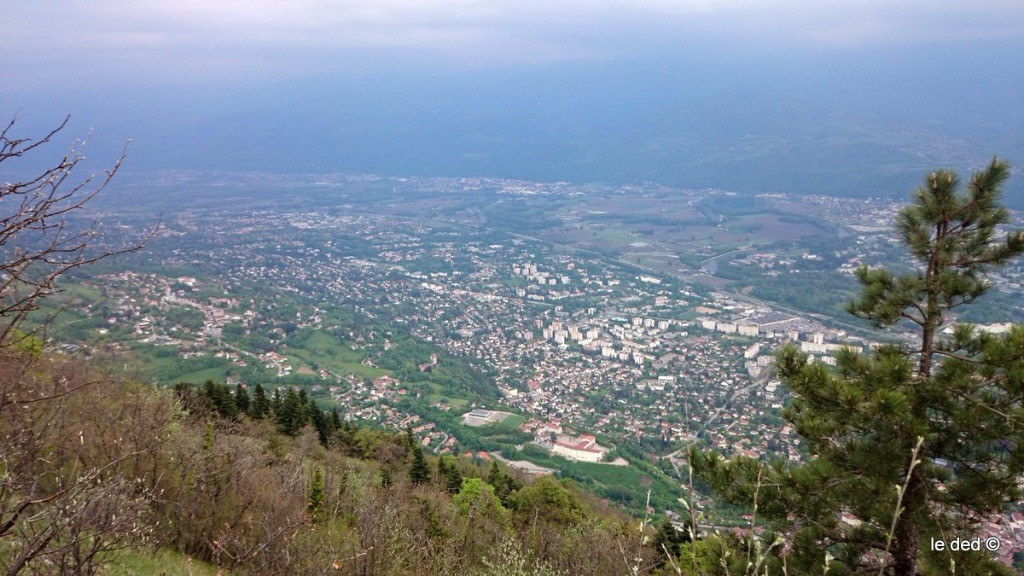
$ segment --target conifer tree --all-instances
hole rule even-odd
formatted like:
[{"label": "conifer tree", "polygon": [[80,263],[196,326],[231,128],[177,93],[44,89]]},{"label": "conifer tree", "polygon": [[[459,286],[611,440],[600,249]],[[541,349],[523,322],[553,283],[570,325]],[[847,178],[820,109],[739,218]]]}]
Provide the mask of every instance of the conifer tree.
[{"label": "conifer tree", "polygon": [[264,388],[260,384],[256,384],[254,388],[253,397],[249,409],[249,414],[252,418],[259,419],[265,418],[269,414],[271,409],[270,402],[266,395]]},{"label": "conifer tree", "polygon": [[276,420],[279,431],[285,434],[295,436],[308,421],[309,407],[303,402],[302,397],[294,388],[289,388],[280,404],[280,409],[276,411]]},{"label": "conifer tree", "polygon": [[316,405],[315,401],[311,401],[310,405],[311,421],[318,434],[318,438],[322,446],[327,447],[331,436],[331,422],[327,414]]},{"label": "conifer tree", "polygon": [[216,383],[211,379],[207,379],[203,385],[203,392],[209,403],[222,417],[231,418],[236,418],[238,414],[238,409],[235,398],[233,398],[229,388],[226,384],[220,384]]},{"label": "conifer tree", "polygon": [[688,531],[679,530],[667,519],[663,519],[658,525],[652,544],[655,549],[659,554],[659,560],[658,565],[663,566],[668,560],[679,557],[680,552],[680,546],[684,543],[692,541]]},{"label": "conifer tree", "polygon": [[280,410],[282,405],[282,400],[280,392],[280,388],[275,388],[273,396],[271,402],[271,412],[276,416]]},{"label": "conifer tree", "polygon": [[520,487],[514,478],[510,475],[499,465],[497,461],[492,461],[487,477],[487,481],[493,488],[501,503],[507,507],[511,505],[512,496]]},{"label": "conifer tree", "polygon": [[412,457],[413,459],[409,474],[411,482],[416,485],[423,484],[431,480],[431,472],[429,466],[426,461],[422,451],[418,446],[412,449]]},{"label": "conifer tree", "polygon": [[348,421],[342,421],[340,426],[337,428],[335,436],[337,443],[337,445],[343,452],[350,453],[355,445],[355,435],[357,428]]},{"label": "conifer tree", "polygon": [[214,409],[218,409],[218,391],[216,385],[212,379],[206,379],[202,386],[203,395],[205,396],[208,401],[208,406]]},{"label": "conifer tree", "polygon": [[407,427],[405,433],[404,442],[407,452],[410,453],[416,449],[417,449],[417,443],[412,431],[411,427]]},{"label": "conifer tree", "polygon": [[980,522],[1021,497],[1019,479],[1024,471],[1024,326],[1017,326],[1002,336],[983,334],[966,325],[956,325],[948,339],[939,335],[955,309],[982,296],[991,286],[987,274],[1024,252],[1024,231],[1000,232],[1010,217],[1001,202],[1001,186],[1009,174],[1007,163],[997,160],[973,175],[964,193],[955,173],[943,170],[929,175],[910,205],[899,212],[895,229],[917,265],[914,270],[899,275],[884,269],[861,268],[856,274],[864,290],[847,309],[881,328],[899,324],[916,328],[918,337],[912,345],[885,345],[866,355],[849,349],[837,355],[836,370],[813,362],[790,345],[777,354],[778,372],[794,397],[784,414],[804,440],[811,456],[804,465],[768,464],[742,458],[729,461],[693,451],[695,469],[733,502],[756,504],[759,517],[772,521],[792,542],[789,570],[821,572],[827,554],[834,558],[829,574],[860,571],[899,576],[946,572],[954,565],[957,573],[994,573],[999,569],[981,553],[931,550],[930,541],[973,536]]},{"label": "conifer tree", "polygon": [[320,469],[317,469],[314,474],[308,496],[307,509],[311,519],[314,523],[323,519],[325,498],[323,474]]},{"label": "conifer tree", "polygon": [[237,383],[234,397],[238,412],[243,413],[247,413],[251,404],[248,391],[242,383]]},{"label": "conifer tree", "polygon": [[438,463],[438,472],[444,482],[446,491],[451,494],[455,494],[459,492],[462,486],[463,478],[456,461],[452,456],[444,455],[439,458]]}]

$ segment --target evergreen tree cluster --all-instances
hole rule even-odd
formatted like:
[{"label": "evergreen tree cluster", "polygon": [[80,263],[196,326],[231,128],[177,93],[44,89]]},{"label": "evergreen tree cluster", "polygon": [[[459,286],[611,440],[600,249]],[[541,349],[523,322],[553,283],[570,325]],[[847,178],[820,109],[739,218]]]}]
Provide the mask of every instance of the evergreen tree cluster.
[{"label": "evergreen tree cluster", "polygon": [[185,383],[175,384],[175,391],[187,408],[199,407],[226,419],[237,420],[244,415],[256,420],[272,419],[280,433],[295,437],[306,425],[311,425],[316,430],[319,441],[325,447],[335,440],[351,436],[352,427],[343,422],[337,408],[323,409],[302,389],[288,388],[282,397],[279,389],[275,389],[273,399],[268,398],[264,389],[259,383],[254,386],[252,396],[244,385],[240,383],[233,389],[228,385],[215,382],[208,378],[198,390]]}]

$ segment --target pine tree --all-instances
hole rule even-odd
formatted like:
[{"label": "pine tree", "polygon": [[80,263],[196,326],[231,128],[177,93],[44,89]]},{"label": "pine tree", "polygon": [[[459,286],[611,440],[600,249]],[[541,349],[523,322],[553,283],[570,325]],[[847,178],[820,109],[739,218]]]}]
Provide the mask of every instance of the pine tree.
[{"label": "pine tree", "polygon": [[404,439],[404,443],[407,453],[410,453],[418,448],[418,445],[411,428],[407,426]]},{"label": "pine tree", "polygon": [[249,395],[247,390],[242,383],[237,383],[234,398],[238,412],[243,413],[247,413],[251,404]]},{"label": "pine tree", "polygon": [[342,421],[341,426],[336,430],[335,437],[337,442],[336,446],[344,453],[351,453],[354,447],[357,428],[348,421]]},{"label": "pine tree", "polygon": [[216,386],[212,379],[206,379],[202,386],[203,395],[205,396],[208,401],[208,406],[214,409],[217,409],[217,391]]},{"label": "pine tree", "polygon": [[289,388],[286,392],[284,398],[280,403],[280,408],[276,412],[276,420],[280,433],[295,436],[309,420],[309,407],[304,403],[300,394],[293,388]]},{"label": "pine tree", "polygon": [[659,561],[657,565],[662,566],[671,558],[677,558],[680,553],[680,546],[684,543],[692,541],[687,531],[678,530],[668,519],[663,519],[657,526],[656,532],[652,542],[653,547],[659,555]]},{"label": "pine tree", "polygon": [[444,455],[439,458],[438,463],[438,474],[443,479],[446,491],[451,494],[455,494],[460,491],[463,481],[463,477],[454,458],[448,455]]},{"label": "pine tree", "polygon": [[986,169],[974,174],[964,194],[954,172],[934,172],[897,217],[897,232],[918,265],[914,271],[898,275],[883,269],[861,268],[856,275],[864,289],[848,310],[882,328],[900,323],[916,327],[920,338],[912,346],[883,346],[867,355],[850,350],[838,354],[835,371],[789,347],[777,355],[778,372],[794,397],[784,415],[805,441],[812,458],[795,468],[779,462],[768,465],[749,459],[722,460],[716,456],[692,452],[695,468],[731,501],[757,505],[758,514],[790,537],[793,547],[789,570],[820,571],[827,552],[835,558],[831,572],[861,569],[898,576],[947,571],[954,561],[958,573],[993,573],[996,569],[979,553],[934,551],[924,542],[971,536],[981,521],[1022,496],[1018,481],[1024,470],[1024,326],[1017,326],[1003,336],[982,335],[967,325],[956,325],[950,338],[940,338],[940,329],[951,320],[953,310],[982,296],[991,286],[986,275],[1024,252],[1024,232],[999,233],[1010,217],[1000,203],[1001,186],[1010,172],[1006,163],[995,159]]},{"label": "pine tree", "polygon": [[324,512],[324,504],[325,498],[323,474],[318,468],[314,474],[308,496],[307,509],[311,519],[315,523],[323,519]]},{"label": "pine tree", "polygon": [[507,507],[511,505],[512,496],[520,487],[516,481],[499,465],[497,461],[492,461],[487,477],[487,481],[493,488],[501,503]]},{"label": "pine tree", "polygon": [[238,408],[235,399],[232,395],[229,388],[226,384],[220,384],[216,383],[211,379],[207,379],[203,385],[203,392],[212,408],[216,410],[219,415],[226,418],[236,418],[238,414]]},{"label": "pine tree", "polygon": [[265,391],[260,384],[256,384],[254,389],[253,396],[249,409],[249,414],[252,418],[261,419],[269,415],[271,408],[270,402],[266,395]]},{"label": "pine tree", "polygon": [[413,461],[409,473],[411,482],[415,485],[423,484],[431,480],[431,472],[421,449],[417,447],[412,450],[412,455]]},{"label": "pine tree", "polygon": [[272,413],[276,416],[280,410],[282,406],[282,400],[280,392],[280,388],[275,388],[273,396],[271,402],[271,409]]},{"label": "pine tree", "polygon": [[319,441],[323,447],[327,447],[331,436],[331,422],[327,414],[316,405],[315,401],[311,401],[310,406],[311,420],[313,425],[317,432]]}]

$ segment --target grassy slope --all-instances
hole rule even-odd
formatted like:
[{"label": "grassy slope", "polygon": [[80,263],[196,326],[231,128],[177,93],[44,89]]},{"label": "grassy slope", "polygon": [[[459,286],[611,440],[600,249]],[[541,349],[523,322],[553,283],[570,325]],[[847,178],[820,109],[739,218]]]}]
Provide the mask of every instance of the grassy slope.
[{"label": "grassy slope", "polygon": [[194,559],[179,552],[163,549],[152,552],[134,549],[127,549],[117,553],[113,562],[102,571],[103,576],[213,576],[219,573],[217,567]]}]

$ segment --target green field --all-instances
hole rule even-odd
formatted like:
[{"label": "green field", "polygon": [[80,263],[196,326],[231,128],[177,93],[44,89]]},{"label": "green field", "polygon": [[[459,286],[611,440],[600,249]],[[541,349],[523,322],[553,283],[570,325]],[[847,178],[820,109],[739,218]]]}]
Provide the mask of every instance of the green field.
[{"label": "green field", "polygon": [[66,284],[62,283],[60,290],[61,297],[67,299],[78,299],[90,304],[98,303],[104,299],[103,295],[96,289],[82,284]]},{"label": "green field", "polygon": [[468,407],[469,401],[465,399],[451,394],[452,391],[447,391],[440,383],[425,381],[417,384],[423,387],[423,392],[429,403],[433,404],[442,401],[455,409],[460,410]]},{"label": "green field", "polygon": [[517,428],[524,423],[527,419],[523,416],[518,414],[512,414],[502,421],[503,427],[508,427]]},{"label": "green field", "polygon": [[291,363],[294,369],[304,366],[311,369],[318,368],[343,376],[351,373],[364,378],[377,378],[390,373],[386,370],[362,364],[366,354],[353,349],[344,342],[328,333],[321,330],[311,330],[297,335],[289,340],[288,348],[284,352],[289,358],[299,361]]},{"label": "green field", "polygon": [[216,382],[224,382],[226,378],[227,374],[231,367],[229,364],[221,367],[217,367],[200,370],[183,374],[174,378],[175,382],[184,382],[194,384],[200,384],[208,380],[212,380]]}]

